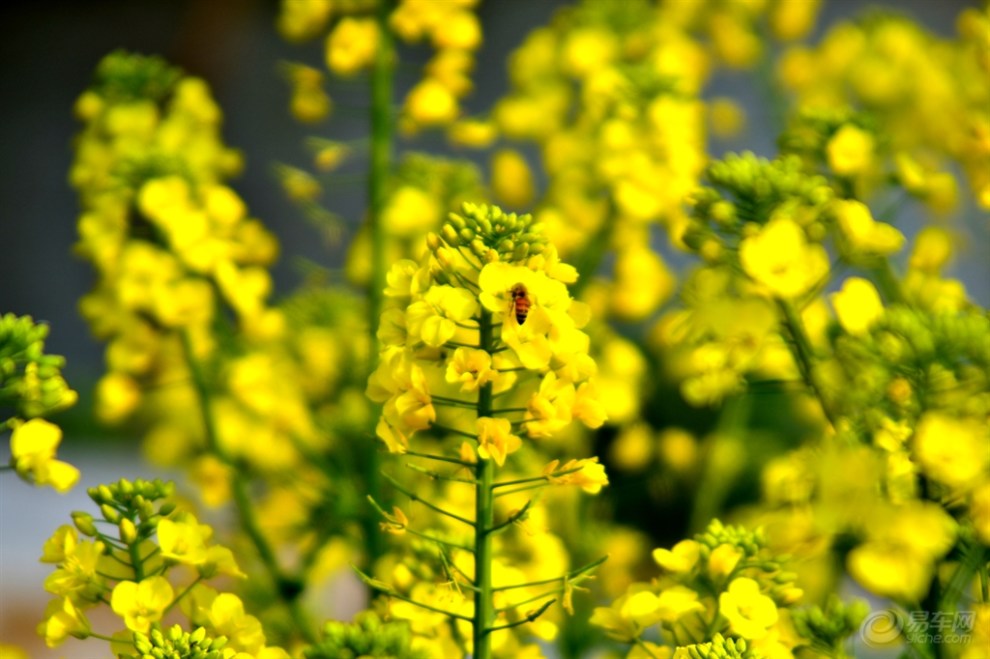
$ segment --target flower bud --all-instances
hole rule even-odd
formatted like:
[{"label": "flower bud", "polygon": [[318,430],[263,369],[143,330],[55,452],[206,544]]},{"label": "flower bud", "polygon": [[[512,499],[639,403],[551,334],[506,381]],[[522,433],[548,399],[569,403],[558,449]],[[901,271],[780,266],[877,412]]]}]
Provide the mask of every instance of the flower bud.
[{"label": "flower bud", "polygon": [[137,539],[137,530],[133,522],[127,518],[122,518],[119,524],[120,538],[124,543],[129,545],[134,543]]},{"label": "flower bud", "polygon": [[116,524],[121,520],[121,515],[118,511],[108,504],[101,504],[100,509],[104,519],[111,523]]},{"label": "flower bud", "polygon": [[80,511],[73,511],[71,516],[76,527],[83,535],[90,537],[95,537],[97,534],[97,530],[94,523],[92,515],[88,513]]}]

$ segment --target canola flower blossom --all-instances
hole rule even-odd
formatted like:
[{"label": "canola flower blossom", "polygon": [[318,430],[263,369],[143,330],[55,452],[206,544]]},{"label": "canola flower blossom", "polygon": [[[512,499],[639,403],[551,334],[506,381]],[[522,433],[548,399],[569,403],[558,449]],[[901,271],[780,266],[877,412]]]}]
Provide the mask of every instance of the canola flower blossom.
[{"label": "canola flower blossom", "polygon": [[[576,420],[591,428],[601,427],[606,417],[594,394],[595,363],[588,354],[590,339],[581,329],[588,322],[588,310],[569,296],[566,283],[576,280],[576,271],[559,260],[531,216],[507,213],[494,206],[465,204],[459,214],[452,213],[439,233],[428,236],[429,250],[421,262],[399,261],[387,275],[386,304],[379,332],[382,348],[378,367],[369,380],[368,396],[384,405],[376,432],[390,452],[461,465],[474,471],[474,516],[466,518],[396,484],[402,492],[441,515],[454,519],[473,530],[472,544],[449,543],[434,534],[415,533],[456,551],[451,560],[461,560],[460,552],[470,552],[475,574],[458,572],[454,584],[463,580],[474,592],[472,616],[419,598],[400,596],[394,587],[365,577],[371,587],[418,607],[470,623],[471,642],[464,649],[480,657],[489,656],[497,633],[537,619],[556,600],[536,597],[535,607],[521,619],[507,617],[515,607],[494,608],[492,535],[511,524],[527,520],[532,498],[502,521],[496,521],[494,504],[502,486],[521,485],[521,491],[534,487],[575,484],[594,494],[609,480],[596,459],[549,464],[541,475],[498,482],[497,475],[527,443],[549,437]],[[420,435],[431,430],[465,441],[455,458],[453,443],[447,453],[434,453],[420,446]],[[388,531],[401,534],[414,528],[406,514],[396,507],[392,514],[382,513]],[[572,578],[587,576],[589,567]]]}]

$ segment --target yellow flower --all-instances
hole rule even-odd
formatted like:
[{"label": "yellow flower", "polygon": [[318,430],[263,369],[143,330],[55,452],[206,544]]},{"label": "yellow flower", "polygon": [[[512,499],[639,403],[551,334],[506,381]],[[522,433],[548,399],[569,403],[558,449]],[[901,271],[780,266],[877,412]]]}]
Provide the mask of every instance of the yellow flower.
[{"label": "yellow flower", "polygon": [[304,123],[314,124],[320,122],[329,116],[333,106],[331,98],[322,87],[323,77],[322,73],[317,69],[302,65],[295,65],[290,68],[289,80],[292,87],[292,94],[290,100],[290,111],[295,118]]},{"label": "yellow flower", "polygon": [[148,632],[152,623],[161,620],[165,610],[172,602],[174,593],[171,585],[164,577],[156,576],[145,579],[138,583],[131,581],[121,581],[114,589],[111,596],[111,609],[123,618],[128,629],[144,633]]},{"label": "yellow flower", "polygon": [[663,590],[660,594],[657,601],[656,613],[660,620],[671,623],[692,612],[701,612],[705,610],[704,605],[698,601],[698,593],[690,588],[678,585]]},{"label": "yellow flower", "polygon": [[614,600],[610,607],[596,607],[589,622],[603,629],[610,638],[622,642],[632,642],[642,634],[643,628],[658,621],[657,609],[658,603],[656,595],[645,589],[645,585],[634,584],[626,594]]},{"label": "yellow flower", "polygon": [[439,347],[454,337],[458,330],[458,324],[468,323],[478,311],[477,300],[469,290],[444,285],[431,287],[422,298],[409,306],[406,311],[406,321],[408,333],[411,338],[420,340],[429,347]]},{"label": "yellow flower", "polygon": [[832,203],[831,210],[836,219],[847,248],[853,255],[886,256],[899,251],[905,242],[904,235],[892,225],[875,221],[866,205],[856,200],[837,200]]},{"label": "yellow flower", "polygon": [[277,28],[280,34],[287,40],[297,42],[312,38],[321,32],[329,19],[333,5],[332,0],[283,0],[280,4],[280,11],[277,21]]},{"label": "yellow flower", "polygon": [[933,574],[932,562],[928,559],[911,552],[906,552],[901,545],[882,542],[869,542],[853,548],[847,556],[847,568],[850,574],[858,583],[871,592],[882,597],[888,597],[900,602],[918,602],[927,591]]},{"label": "yellow flower", "polygon": [[482,417],[477,419],[478,443],[478,456],[483,459],[493,459],[499,466],[503,466],[507,455],[519,449],[521,445],[521,440],[511,432],[511,424],[507,419]]},{"label": "yellow flower", "polygon": [[395,535],[401,535],[405,533],[409,523],[408,517],[405,514],[399,507],[393,505],[393,510],[391,514],[383,513],[385,521],[380,524],[381,529],[386,532]]},{"label": "yellow flower", "polygon": [[91,627],[84,613],[74,605],[69,596],[51,600],[47,606],[44,619],[37,627],[38,634],[44,637],[46,645],[51,648],[57,647],[69,636],[83,639],[89,636]]},{"label": "yellow flower", "polygon": [[448,124],[456,119],[460,111],[458,101],[449,88],[433,78],[426,78],[417,84],[409,93],[405,102],[405,109],[409,117],[417,124],[424,126],[431,126]]},{"label": "yellow flower", "polygon": [[619,49],[616,36],[608,30],[597,26],[575,29],[567,35],[560,55],[561,59],[562,69],[569,74],[576,77],[582,77],[606,67],[612,62]]},{"label": "yellow flower", "polygon": [[325,54],[327,67],[336,74],[343,76],[351,76],[372,63],[378,45],[378,30],[375,20],[368,18],[345,17],[339,21],[326,40],[326,50]]},{"label": "yellow flower", "polygon": [[767,287],[772,294],[785,298],[794,298],[806,292],[822,280],[829,268],[827,253],[819,244],[809,245],[802,228],[789,218],[782,217],[770,220],[760,232],[743,240],[739,252],[741,264],[746,273],[759,283]]},{"label": "yellow flower", "polygon": [[103,376],[97,383],[95,391],[97,417],[104,423],[112,425],[125,419],[137,406],[140,401],[141,393],[137,382],[127,374],[119,372],[110,372]]},{"label": "yellow flower", "polygon": [[743,552],[738,548],[732,545],[726,544],[722,544],[713,549],[708,560],[708,570],[711,575],[717,579],[721,580],[730,575],[734,570],[743,556]]},{"label": "yellow flower", "polygon": [[575,392],[573,384],[558,379],[555,373],[549,371],[541,382],[539,390],[533,394],[527,404],[526,422],[525,426],[530,437],[547,437],[567,426],[572,421],[572,409]]},{"label": "yellow flower", "polygon": [[645,246],[628,246],[616,252],[615,279],[610,300],[612,311],[623,320],[636,321],[645,319],[670,297],[675,288],[675,279],[657,253]]},{"label": "yellow flower", "polygon": [[700,556],[701,545],[696,540],[684,540],[679,542],[670,550],[661,548],[655,549],[652,554],[653,559],[663,570],[675,574],[684,574],[693,570],[698,563]]},{"label": "yellow flower", "polygon": [[781,0],[773,4],[769,16],[770,27],[775,37],[781,41],[791,41],[804,38],[813,28],[822,0]]},{"label": "yellow flower", "polygon": [[410,185],[403,185],[391,195],[383,212],[383,222],[388,232],[396,236],[408,237],[421,235],[434,228],[441,215],[441,210],[435,198],[420,188]]},{"label": "yellow flower", "polygon": [[532,173],[524,156],[516,150],[510,149],[500,149],[493,154],[491,160],[491,173],[492,189],[496,198],[508,206],[514,208],[522,208],[531,205],[535,193]]},{"label": "yellow flower", "polygon": [[631,471],[643,469],[650,463],[653,457],[654,441],[652,429],[646,423],[635,423],[621,431],[610,448],[610,461],[621,469]]},{"label": "yellow flower", "polygon": [[209,578],[217,574],[243,579],[247,578],[247,574],[240,569],[232,552],[229,548],[218,545],[215,545],[208,548],[205,560],[198,568],[201,575],[205,578]]},{"label": "yellow flower", "polygon": [[162,557],[180,563],[190,565],[198,565],[207,560],[207,551],[206,542],[212,534],[212,529],[207,525],[198,524],[194,517],[190,516],[177,522],[166,518],[160,521],[157,528],[158,539]]},{"label": "yellow flower", "polygon": [[581,421],[586,427],[594,429],[601,427],[608,418],[604,406],[600,400],[593,382],[582,382],[576,389],[572,409],[573,417]]},{"label": "yellow flower", "polygon": [[433,45],[439,49],[450,49],[468,51],[475,50],[480,46],[482,39],[482,29],[479,21],[473,12],[466,10],[457,10],[449,13],[437,24],[432,32]]},{"label": "yellow flower", "polygon": [[635,626],[642,628],[657,622],[660,618],[658,611],[659,605],[658,597],[650,591],[641,591],[633,594],[624,601],[620,609],[620,614],[623,618],[632,622]]},{"label": "yellow flower", "polygon": [[859,277],[850,277],[843,284],[841,291],[832,295],[831,299],[840,323],[845,331],[853,335],[864,335],[883,316],[884,310],[882,302],[876,289],[870,281]]},{"label": "yellow flower", "polygon": [[871,167],[873,162],[875,145],[873,135],[853,125],[845,124],[832,137],[826,147],[826,153],[829,166],[837,174],[841,176],[851,176],[862,173]]},{"label": "yellow flower", "polygon": [[[54,536],[46,545],[44,558],[53,559],[62,553],[58,568],[45,579],[44,587],[49,592],[56,595],[71,597],[77,602],[96,601],[104,592],[106,588],[104,580],[96,571],[102,567],[105,545],[99,541],[78,541],[76,534],[67,533]],[[63,542],[61,548],[52,543]]]},{"label": "yellow flower", "polygon": [[80,473],[77,468],[65,462],[55,459],[56,450],[62,438],[61,428],[43,419],[32,419],[15,427],[10,440],[11,454],[11,465],[21,477],[38,485],[50,485],[57,491],[61,493],[67,492],[79,480]]},{"label": "yellow flower", "polygon": [[987,472],[990,467],[990,452],[987,447],[989,440],[986,424],[975,420],[955,418],[940,412],[927,412],[918,423],[912,442],[915,454],[924,472],[933,479],[956,489],[966,489],[974,486],[987,477]]},{"label": "yellow flower", "polygon": [[212,602],[208,617],[215,634],[227,637],[231,648],[251,654],[257,653],[265,644],[265,637],[260,621],[253,616],[245,613],[243,603],[237,596],[229,593],[221,593]]},{"label": "yellow flower", "polygon": [[761,593],[759,584],[752,579],[741,577],[732,581],[727,590],[719,596],[719,612],[727,619],[733,633],[746,639],[758,639],[765,636],[778,619],[777,606],[771,598]]},{"label": "yellow flower", "polygon": [[[601,488],[609,483],[608,478],[603,465],[599,464],[597,457],[583,459],[572,459],[563,465],[559,465],[559,460],[552,461],[543,468],[543,475],[552,483],[558,485],[576,485],[589,494],[595,494],[600,492]],[[572,472],[554,476],[554,472]]]},{"label": "yellow flower", "polygon": [[488,121],[469,119],[462,119],[452,124],[449,128],[447,134],[449,141],[456,145],[480,149],[486,148],[492,145],[497,137],[497,129],[494,124]]},{"label": "yellow flower", "polygon": [[954,249],[954,241],[952,236],[945,228],[937,226],[928,226],[921,229],[915,238],[915,242],[910,256],[909,267],[914,270],[918,270],[931,274],[938,274],[952,257]]},{"label": "yellow flower", "polygon": [[471,348],[459,347],[454,352],[446,368],[445,379],[450,384],[461,383],[460,391],[465,392],[477,391],[482,385],[498,380],[499,372],[492,367],[492,356],[484,351]]}]

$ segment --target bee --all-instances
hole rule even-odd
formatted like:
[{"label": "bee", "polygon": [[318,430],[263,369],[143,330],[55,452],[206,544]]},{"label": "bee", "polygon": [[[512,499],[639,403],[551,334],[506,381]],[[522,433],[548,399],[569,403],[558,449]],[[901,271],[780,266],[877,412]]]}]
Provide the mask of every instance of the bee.
[{"label": "bee", "polygon": [[526,320],[531,304],[526,287],[521,283],[516,283],[510,290],[512,301],[510,311],[514,313],[518,324],[522,325]]}]

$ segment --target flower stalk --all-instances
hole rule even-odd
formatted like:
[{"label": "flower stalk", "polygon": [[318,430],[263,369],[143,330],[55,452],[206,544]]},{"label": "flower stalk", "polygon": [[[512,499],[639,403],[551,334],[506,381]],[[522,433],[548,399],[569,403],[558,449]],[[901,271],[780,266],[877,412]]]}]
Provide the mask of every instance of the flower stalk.
[{"label": "flower stalk", "polygon": [[[484,459],[477,462],[475,470],[476,484],[475,575],[475,608],[473,626],[473,638],[474,656],[478,659],[489,659],[491,655],[490,628],[494,620],[494,610],[491,567],[492,561],[493,505],[494,460]],[[494,347],[491,313],[482,310],[479,332],[479,348],[489,353]],[[477,407],[477,418],[490,417],[492,408],[492,384],[488,383],[479,388]]]}]

